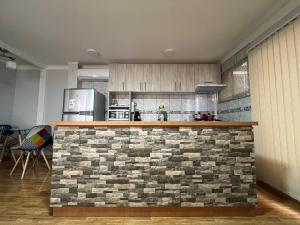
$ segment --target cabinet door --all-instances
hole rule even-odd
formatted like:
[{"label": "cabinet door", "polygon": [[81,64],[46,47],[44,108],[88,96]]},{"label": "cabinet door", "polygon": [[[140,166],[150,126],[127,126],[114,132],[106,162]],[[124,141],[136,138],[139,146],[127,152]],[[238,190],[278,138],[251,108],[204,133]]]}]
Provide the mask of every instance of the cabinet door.
[{"label": "cabinet door", "polygon": [[205,81],[205,75],[204,77],[205,71],[204,73],[205,69],[205,64],[194,64],[194,79],[195,85],[202,83],[206,82]]},{"label": "cabinet door", "polygon": [[124,64],[111,64],[109,67],[109,78],[108,87],[108,91],[125,91],[125,77],[126,65]]},{"label": "cabinet door", "polygon": [[180,92],[194,92],[195,88],[194,80],[195,68],[194,64],[179,64],[177,68],[177,80],[178,86],[177,90]]},{"label": "cabinet door", "polygon": [[212,75],[214,78],[213,82],[217,83],[221,83],[221,68],[220,64],[212,64]]},{"label": "cabinet door", "polygon": [[143,65],[141,64],[127,64],[126,67],[126,81],[125,90],[128,91],[143,91],[144,86],[143,85],[143,76],[144,78],[143,71]]},{"label": "cabinet door", "polygon": [[162,64],[161,67],[160,86],[160,91],[164,92],[168,92],[177,91],[177,82],[176,75],[177,65],[175,64]]},{"label": "cabinet door", "polygon": [[115,84],[116,76],[116,64],[110,64],[109,67],[109,72],[108,87],[108,91],[115,91],[116,89],[116,82]]},{"label": "cabinet door", "polygon": [[196,64],[195,67],[195,84],[203,83],[208,82],[216,83],[220,83],[221,79],[220,65],[218,64]]},{"label": "cabinet door", "polygon": [[143,90],[147,92],[159,92],[160,90],[160,84],[161,68],[160,64],[145,64],[144,67],[144,75]]},{"label": "cabinet door", "polygon": [[218,64],[205,64],[204,67],[204,78],[205,76],[204,82],[220,83],[220,65]]}]

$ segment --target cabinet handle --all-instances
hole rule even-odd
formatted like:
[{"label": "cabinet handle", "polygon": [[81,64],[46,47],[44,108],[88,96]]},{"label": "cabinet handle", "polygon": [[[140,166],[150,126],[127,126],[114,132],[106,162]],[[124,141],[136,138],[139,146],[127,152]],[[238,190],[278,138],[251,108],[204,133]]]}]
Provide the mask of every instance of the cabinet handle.
[{"label": "cabinet handle", "polygon": [[179,89],[181,92],[181,81],[179,84]]},{"label": "cabinet handle", "polygon": [[142,89],[142,82],[140,82],[140,92]]},{"label": "cabinet handle", "polygon": [[146,81],[145,84],[145,92],[147,90],[146,85]]},{"label": "cabinet handle", "polygon": [[175,92],[177,88],[176,87],[176,81],[175,84]]}]

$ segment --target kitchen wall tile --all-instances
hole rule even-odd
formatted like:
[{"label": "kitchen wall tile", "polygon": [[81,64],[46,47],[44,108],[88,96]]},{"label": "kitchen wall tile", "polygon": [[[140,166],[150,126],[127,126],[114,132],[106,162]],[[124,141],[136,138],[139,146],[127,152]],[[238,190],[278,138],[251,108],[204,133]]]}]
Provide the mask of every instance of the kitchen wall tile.
[{"label": "kitchen wall tile", "polygon": [[182,96],[180,95],[170,95],[170,105],[169,110],[172,111],[181,111],[182,109],[182,98],[181,100]]},{"label": "kitchen wall tile", "polygon": [[230,118],[229,116],[230,121],[239,121],[239,116],[236,115],[236,113],[230,113]]},{"label": "kitchen wall tile", "polygon": [[214,95],[207,95],[207,111],[213,112],[215,109],[215,100],[216,100]]},{"label": "kitchen wall tile", "polygon": [[157,95],[156,100],[156,110],[158,110],[160,105],[163,104],[165,107],[166,112],[167,111],[172,110],[174,110],[170,108],[170,95]]},{"label": "kitchen wall tile", "polygon": [[250,111],[246,111],[245,113],[244,111],[245,116],[244,121],[252,121],[251,111],[250,113]]},{"label": "kitchen wall tile", "polygon": [[241,113],[239,112],[235,112],[234,114],[233,112],[233,117],[234,121],[240,121],[241,117]]},{"label": "kitchen wall tile", "polygon": [[140,113],[141,117],[141,120],[144,121],[149,121],[149,116],[148,115],[150,114]]},{"label": "kitchen wall tile", "polygon": [[223,111],[225,109],[224,105],[225,106],[222,102],[221,104],[218,104],[218,109],[219,111]]},{"label": "kitchen wall tile", "polygon": [[245,112],[240,112],[240,121],[251,121],[251,112],[249,111],[243,111]]},{"label": "kitchen wall tile", "polygon": [[195,95],[183,95],[182,102],[182,108],[183,110],[181,111],[195,111]]},{"label": "kitchen wall tile", "polygon": [[183,121],[182,116],[181,114],[168,114],[168,121]]},{"label": "kitchen wall tile", "polygon": [[150,113],[142,113],[141,116],[142,121],[157,121],[157,114],[153,113],[148,114]]},{"label": "kitchen wall tile", "polygon": [[245,121],[246,117],[245,113],[244,112],[240,112],[238,113],[239,115],[239,121]]},{"label": "kitchen wall tile", "polygon": [[246,97],[242,98],[220,103],[218,106],[218,119],[229,121],[251,121],[251,100],[250,95]]},{"label": "kitchen wall tile", "polygon": [[157,110],[156,105],[156,96],[154,95],[145,95],[144,98],[144,111],[153,111]]},{"label": "kitchen wall tile", "polygon": [[207,111],[208,107],[207,106],[207,95],[196,95],[195,98],[195,112],[199,112],[200,110],[200,112]]},{"label": "kitchen wall tile", "polygon": [[251,97],[249,96],[250,97],[243,98],[243,107],[250,106],[251,104]]},{"label": "kitchen wall tile", "polygon": [[194,121],[193,114],[182,114],[182,121]]},{"label": "kitchen wall tile", "polygon": [[144,111],[144,96],[142,95],[137,95],[133,97],[132,101],[136,103],[137,104],[136,109],[136,110],[140,111]]},{"label": "kitchen wall tile", "polygon": [[148,117],[148,121],[156,121],[159,119],[157,117],[159,116],[155,113],[156,114],[149,114]]},{"label": "kitchen wall tile", "polygon": [[218,114],[217,118],[220,120],[225,121],[227,120],[227,117],[226,119],[225,114]]}]

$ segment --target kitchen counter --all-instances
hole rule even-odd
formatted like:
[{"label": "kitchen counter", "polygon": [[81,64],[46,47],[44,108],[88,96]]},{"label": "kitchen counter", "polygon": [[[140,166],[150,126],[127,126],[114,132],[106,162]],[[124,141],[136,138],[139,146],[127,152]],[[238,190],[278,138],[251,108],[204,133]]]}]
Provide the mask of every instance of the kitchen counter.
[{"label": "kitchen counter", "polygon": [[241,209],[248,213],[256,206],[256,182],[254,148],[252,126],[257,125],[257,122],[103,122],[49,122],[50,125],[55,126],[54,135],[50,207],[52,207],[54,216],[173,216],[199,216],[203,210],[229,211],[228,215]]},{"label": "kitchen counter", "polygon": [[251,126],[258,125],[258,123],[256,122],[244,122],[222,121],[196,121],[184,122],[170,121],[162,122],[156,121],[152,122],[140,121],[88,121],[90,122],[84,121],[79,122],[75,121],[53,121],[48,123],[50,124],[48,125],[55,126],[97,126],[122,127],[126,126],[141,127],[157,127],[161,126],[168,127],[195,127],[199,126],[208,127],[206,126],[213,127],[234,127]]}]

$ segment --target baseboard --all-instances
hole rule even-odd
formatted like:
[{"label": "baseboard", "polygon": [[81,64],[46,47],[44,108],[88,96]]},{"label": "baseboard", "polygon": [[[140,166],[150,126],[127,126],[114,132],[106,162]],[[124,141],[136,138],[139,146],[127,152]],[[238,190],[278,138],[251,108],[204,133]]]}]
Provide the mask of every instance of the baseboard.
[{"label": "baseboard", "polygon": [[264,214],[266,210],[261,208],[255,207],[60,207],[52,208],[52,215],[55,217],[225,217],[253,217]]},{"label": "baseboard", "polygon": [[269,184],[264,182],[265,181],[257,180],[257,185],[265,188],[269,190],[268,191],[275,193],[275,194],[288,199],[297,203],[300,204],[300,201],[283,192],[275,187]]}]

